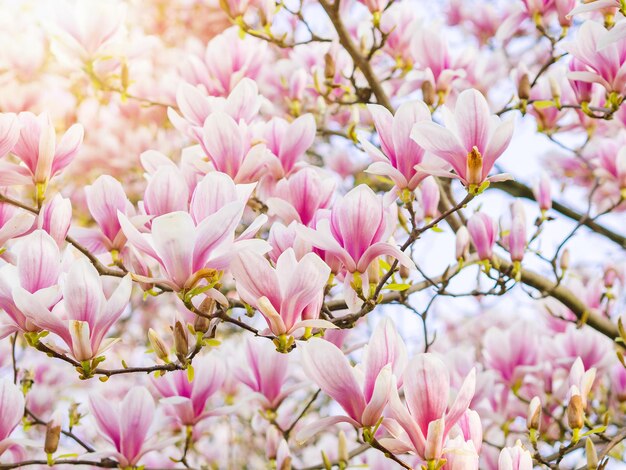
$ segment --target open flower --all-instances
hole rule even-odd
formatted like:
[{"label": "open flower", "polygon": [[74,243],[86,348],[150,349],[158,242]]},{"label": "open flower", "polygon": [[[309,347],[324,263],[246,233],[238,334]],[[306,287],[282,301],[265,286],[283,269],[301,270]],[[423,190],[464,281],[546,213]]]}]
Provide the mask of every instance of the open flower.
[{"label": "open flower", "polygon": [[430,353],[419,355],[410,362],[404,373],[404,390],[406,401],[406,406],[402,404],[396,390],[392,390],[389,402],[390,416],[391,420],[383,423],[394,437],[380,440],[382,444],[391,451],[400,452],[412,451],[425,460],[437,462],[441,459],[447,437],[450,431],[466,412],[474,395],[475,387],[475,372],[473,368],[465,379],[452,405],[448,406],[450,391],[450,376],[446,366],[441,359]]},{"label": "open flower", "polygon": [[190,381],[187,371],[181,370],[171,372],[161,377],[152,379],[152,384],[163,398],[160,402],[169,405],[172,414],[182,425],[193,425],[209,417],[219,415],[224,409],[206,410],[208,400],[220,389],[226,378],[226,370],[222,362],[214,356],[209,355],[195,360],[193,365],[194,369],[194,379]]},{"label": "open flower", "polygon": [[[458,97],[454,112],[444,108],[444,119],[446,127],[427,121],[418,122],[413,128],[411,136],[421,147],[441,158],[451,165],[456,174],[452,177],[460,179],[470,192],[475,194],[484,189],[485,183],[492,181],[501,181],[511,177],[504,174],[488,176],[496,161],[507,148],[512,138],[514,127],[512,120],[501,121],[497,116],[491,115],[487,101],[479,91],[470,89],[462,92]],[[434,174],[451,177],[450,173],[430,171]]]},{"label": "open flower", "polygon": [[374,119],[375,127],[380,139],[382,153],[367,140],[362,139],[361,143],[370,156],[375,160],[366,171],[370,173],[389,177],[400,190],[405,189],[414,190],[423,178],[428,176],[427,172],[417,170],[416,166],[421,165],[425,151],[411,139],[411,131],[415,123],[422,121],[431,121],[431,115],[427,106],[422,101],[414,101],[400,105],[394,117],[384,106],[369,104],[368,108]]},{"label": "open flower", "polygon": [[385,207],[385,201],[366,185],[358,185],[333,205],[329,218],[321,218],[317,221],[316,229],[300,226],[298,231],[302,237],[316,247],[337,258],[347,272],[344,281],[346,300],[351,310],[358,310],[362,303],[354,288],[355,277],[360,277],[365,296],[369,294],[369,284],[368,269],[373,260],[383,255],[391,256],[407,267],[414,267],[412,260],[395,246],[387,241],[395,225],[389,208]]},{"label": "open flower", "polygon": [[264,317],[271,332],[278,337],[293,334],[296,330],[309,327],[334,328],[332,323],[318,318],[323,300],[324,290],[330,274],[330,268],[314,253],[305,254],[298,262],[293,249],[288,248],[277,260],[275,269],[260,253],[244,252],[236,256],[231,266],[231,270],[236,281],[237,291],[242,299],[260,311]]},{"label": "open flower", "polygon": [[68,273],[62,288],[63,298],[51,311],[40,296],[31,293],[21,286],[16,286],[13,291],[13,297],[16,305],[29,321],[41,329],[49,331],[60,337],[67,346],[72,356],[80,362],[89,361],[99,356],[114,343],[116,339],[103,339],[123,312],[127,305],[131,294],[132,284],[130,275],[125,276],[108,299],[103,292],[102,281],[97,271],[85,257],[74,262]]},{"label": "open flower", "polygon": [[154,399],[145,387],[137,386],[131,388],[120,403],[115,402],[99,393],[92,393],[89,397],[90,410],[95,419],[98,429],[111,444],[116,448],[106,454],[116,458],[121,468],[135,467],[144,454],[160,448],[164,445],[163,441],[158,442],[149,438],[148,434],[154,419],[155,407]]},{"label": "open flower", "polygon": [[313,338],[302,346],[303,366],[307,374],[317,385],[343,408],[348,416],[332,416],[324,418],[302,429],[297,436],[298,441],[303,441],[330,425],[342,422],[347,422],[358,428],[365,428],[366,438],[372,438],[372,429],[378,426],[392,390],[396,391],[396,380],[392,372],[393,359],[403,359],[394,357],[394,353],[387,354],[394,347],[384,342],[384,337],[379,336],[377,341],[372,341],[365,365],[365,379],[352,367],[344,354],[337,346],[323,339]]}]

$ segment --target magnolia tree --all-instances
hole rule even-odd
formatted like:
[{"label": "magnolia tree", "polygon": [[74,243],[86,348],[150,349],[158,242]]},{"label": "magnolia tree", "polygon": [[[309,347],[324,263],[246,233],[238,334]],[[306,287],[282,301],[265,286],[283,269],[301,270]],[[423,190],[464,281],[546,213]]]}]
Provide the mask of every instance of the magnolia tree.
[{"label": "magnolia tree", "polygon": [[619,469],[626,459],[626,332],[620,318],[625,306],[626,108],[626,3],[622,0],[422,0],[180,0],[74,1],[6,0],[0,3],[0,258],[0,469],[55,465],[132,469],[391,469],[442,470]]}]

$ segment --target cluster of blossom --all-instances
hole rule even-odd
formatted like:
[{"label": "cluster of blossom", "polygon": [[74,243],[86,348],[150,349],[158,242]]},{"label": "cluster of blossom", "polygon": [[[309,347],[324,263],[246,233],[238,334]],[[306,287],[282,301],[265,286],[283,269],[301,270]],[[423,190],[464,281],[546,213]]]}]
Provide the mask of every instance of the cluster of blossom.
[{"label": "cluster of blossom", "polygon": [[609,468],[625,463],[626,418],[626,330],[623,325],[626,235],[620,222],[626,202],[626,4],[620,0],[509,0],[493,1],[365,0],[224,1],[164,0],[0,0],[2,31],[0,117],[0,468],[75,466],[111,468],[255,468],[296,469],[399,468],[427,470]]}]

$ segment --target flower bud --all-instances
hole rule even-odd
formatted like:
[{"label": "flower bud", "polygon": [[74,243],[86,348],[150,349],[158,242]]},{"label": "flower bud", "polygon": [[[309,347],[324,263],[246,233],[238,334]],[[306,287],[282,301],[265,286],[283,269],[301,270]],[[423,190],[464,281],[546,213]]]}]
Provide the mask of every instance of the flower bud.
[{"label": "flower bud", "polygon": [[334,59],[330,53],[326,53],[324,56],[324,75],[327,80],[332,80],[334,77],[336,72]]},{"label": "flower bud", "polygon": [[467,258],[468,254],[469,254],[470,236],[469,232],[465,226],[463,226],[456,232],[456,259],[458,260]]},{"label": "flower bud", "polygon": [[528,73],[523,73],[520,78],[518,85],[518,97],[522,100],[527,100],[530,98],[530,94],[531,88]]},{"label": "flower bud", "polygon": [[61,431],[62,423],[62,416],[60,410],[58,410],[53,413],[50,420],[47,424],[46,431],[44,447],[44,451],[48,454],[52,454],[56,452],[59,443]]},{"label": "flower bud", "polygon": [[599,463],[598,456],[596,451],[595,446],[591,438],[587,437],[585,444],[585,447],[587,463],[587,470],[597,470]]},{"label": "flower bud", "polygon": [[584,411],[582,397],[578,394],[573,394],[568,404],[567,409],[567,418],[569,426],[573,430],[577,429],[581,429],[584,425]]},{"label": "flower bud", "polygon": [[570,260],[570,254],[568,249],[566,248],[562,253],[560,260],[559,265],[562,271],[566,271],[568,269]]},{"label": "flower bud", "polygon": [[156,331],[150,328],[148,332],[148,338],[151,346],[157,357],[165,362],[169,362],[169,354],[168,347]]},{"label": "flower bud", "polygon": [[544,173],[536,184],[534,188],[534,196],[541,210],[544,211],[551,209],[552,205],[550,181],[547,175]]},{"label": "flower bud", "polygon": [[435,89],[433,84],[430,80],[426,80],[422,83],[421,90],[422,88],[423,99],[424,103],[432,107],[435,103],[436,98],[436,94]]},{"label": "flower bud", "polygon": [[617,274],[616,270],[612,267],[610,267],[605,270],[603,281],[604,279],[604,284],[605,288],[609,289],[613,287],[616,279],[617,278]]},{"label": "flower bud", "polygon": [[181,363],[186,363],[189,350],[189,343],[188,339],[187,332],[181,321],[176,321],[173,334],[174,336],[174,343],[175,353],[177,357]]},{"label": "flower bud", "polygon": [[371,284],[377,285],[380,281],[380,278],[379,265],[378,261],[376,261],[371,263],[368,267],[367,273],[368,275],[370,285]]},{"label": "flower bud", "polygon": [[338,461],[348,463],[350,459],[348,450],[347,439],[344,431],[340,431],[338,437]]},{"label": "flower bud", "polygon": [[410,269],[407,267],[403,265],[400,265],[399,272],[400,277],[404,280],[406,281],[409,278],[410,274]]},{"label": "flower bud", "polygon": [[560,85],[554,77],[550,77],[549,79],[549,83],[552,97],[556,101],[560,100],[561,94],[561,89]]},{"label": "flower bud", "polygon": [[541,404],[539,397],[535,396],[531,401],[528,408],[527,421],[527,428],[530,430],[539,430],[541,422],[542,411]]}]

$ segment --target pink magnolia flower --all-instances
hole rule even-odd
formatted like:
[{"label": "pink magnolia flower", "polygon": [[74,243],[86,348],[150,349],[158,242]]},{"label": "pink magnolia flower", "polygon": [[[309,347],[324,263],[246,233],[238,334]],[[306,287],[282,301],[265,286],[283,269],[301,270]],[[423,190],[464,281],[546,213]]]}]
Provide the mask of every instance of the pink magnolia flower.
[{"label": "pink magnolia flower", "polygon": [[358,185],[332,206],[329,219],[321,218],[316,223],[315,230],[305,227],[299,227],[301,236],[315,246],[336,257],[347,271],[344,282],[347,300],[351,309],[358,310],[361,302],[351,285],[355,272],[361,277],[363,288],[369,289],[368,266],[378,257],[384,255],[391,256],[407,267],[414,267],[413,262],[406,254],[387,241],[395,224],[383,198],[379,196],[367,185]]},{"label": "pink magnolia flower", "polygon": [[365,376],[364,380],[350,364],[343,352],[334,344],[319,338],[313,338],[302,345],[302,359],[305,372],[319,387],[343,408],[348,416],[332,416],[323,418],[299,431],[297,435],[297,441],[305,441],[328,426],[341,422],[347,422],[358,428],[371,428],[378,425],[392,389],[396,390],[396,381],[392,372],[392,366],[396,353],[393,349],[393,344],[385,344],[383,334],[372,339],[365,363]]},{"label": "pink magnolia flower", "polygon": [[298,261],[295,256],[294,250],[290,248],[281,254],[274,269],[260,253],[244,252],[236,256],[231,265],[231,270],[236,282],[237,291],[243,300],[261,312],[266,321],[271,332],[276,336],[291,335],[298,329],[310,327],[321,328],[335,328],[331,322],[319,319],[319,315],[324,295],[324,290],[330,274],[330,268],[314,253],[307,254]]},{"label": "pink magnolia flower", "polygon": [[299,117],[290,123],[280,118],[274,118],[265,126],[264,135],[267,147],[279,160],[285,175],[291,173],[297,166],[298,162],[313,143],[316,133],[316,127],[315,120],[311,114],[306,114]]},{"label": "pink magnolia flower", "polygon": [[393,437],[381,440],[382,444],[391,451],[402,452],[412,451],[424,460],[438,462],[441,458],[447,437],[451,430],[466,412],[474,395],[476,378],[475,369],[472,369],[463,382],[452,405],[448,407],[450,388],[450,378],[448,370],[442,360],[430,353],[419,355],[410,361],[404,373],[404,390],[406,406],[402,403],[396,390],[392,390],[389,401],[390,421],[383,423]]},{"label": "pink magnolia flower", "polygon": [[549,177],[544,172],[538,180],[533,189],[533,193],[541,211],[547,211],[551,209],[552,205],[551,190],[551,186]]},{"label": "pink magnolia flower", "polygon": [[[513,135],[513,120],[502,121],[495,116],[491,115],[487,101],[479,91],[472,89],[461,92],[459,96],[453,113],[446,108],[444,114],[445,128],[432,122],[419,122],[414,126],[411,136],[421,147],[451,164],[456,174],[452,177],[459,178],[472,194],[479,192],[484,182],[507,180],[509,175],[502,174],[489,177],[488,175],[497,160],[507,148]],[[436,174],[442,176],[447,174],[438,172]]]},{"label": "pink magnolia flower", "polygon": [[184,176],[180,170],[175,165],[162,165],[156,168],[155,172],[148,176],[148,181],[141,206],[146,214],[150,216],[158,216],[177,211],[187,211],[189,200],[189,189]]},{"label": "pink magnolia flower", "polygon": [[334,193],[335,183],[328,175],[311,167],[307,167],[278,182],[272,192],[272,196],[265,201],[270,215],[277,215],[284,223],[289,224],[293,221],[309,226],[318,209],[329,207]]},{"label": "pink magnolia flower", "polygon": [[389,177],[399,190],[406,189],[413,190],[429,174],[418,170],[416,166],[421,165],[424,155],[424,150],[411,139],[411,131],[415,123],[423,121],[431,121],[431,115],[427,106],[422,101],[414,101],[400,105],[394,117],[384,106],[369,104],[368,108],[373,117],[376,129],[380,139],[382,152],[365,139],[361,139],[361,143],[370,156],[375,160],[366,171],[373,174]]},{"label": "pink magnolia flower", "polygon": [[498,461],[498,470],[532,470],[534,467],[532,457],[530,452],[522,447],[521,442],[518,440],[515,446],[503,448],[501,452]]},{"label": "pink magnolia flower", "polygon": [[202,128],[193,128],[194,135],[207,155],[214,169],[227,174],[237,183],[247,183],[256,181],[268,172],[280,176],[281,171],[279,161],[270,153],[265,145],[259,144],[252,145],[252,138],[248,127],[242,120],[238,123],[230,116],[221,110],[207,117]]},{"label": "pink magnolia flower", "polygon": [[600,83],[609,93],[614,92],[620,95],[624,93],[626,85],[626,53],[626,36],[611,42],[610,32],[599,23],[592,21],[585,21],[578,31],[574,41],[561,46],[581,62],[589,68],[585,71],[573,71],[568,73],[568,79],[592,83]]},{"label": "pink magnolia flower", "polygon": [[182,68],[182,74],[185,81],[191,84],[202,84],[209,94],[216,96],[227,96],[242,79],[246,77],[255,80],[260,77],[262,71],[268,62],[268,51],[267,42],[248,36],[243,39],[239,37],[239,30],[238,26],[233,26],[209,41],[203,58],[197,57],[192,57],[186,67]]},{"label": "pink magnolia flower", "polygon": [[525,8],[531,17],[537,15],[543,15],[554,8],[554,0],[521,0]]},{"label": "pink magnolia flower", "polygon": [[276,410],[282,402],[294,389],[286,386],[289,368],[290,355],[280,354],[269,341],[258,339],[251,339],[246,342],[245,353],[245,365],[234,367],[233,371],[236,379],[245,385],[254,393],[262,408],[266,410]]},{"label": "pink magnolia flower", "polygon": [[10,438],[9,436],[21,421],[24,414],[25,400],[23,395],[19,388],[7,379],[0,380],[0,416],[3,416],[0,420],[0,457],[6,452],[10,452],[17,461],[25,460],[26,455],[23,449],[16,440]]},{"label": "pink magnolia flower", "polygon": [[479,470],[479,455],[471,441],[466,441],[460,436],[449,439],[444,450],[444,457],[446,461],[445,465],[443,465],[442,470]]},{"label": "pink magnolia flower", "polygon": [[23,181],[16,184],[28,184],[29,180],[38,186],[38,197],[42,200],[49,180],[70,164],[78,151],[83,139],[83,127],[79,124],[72,125],[57,144],[55,129],[48,114],[44,113],[37,116],[29,112],[22,112],[18,117],[21,127],[19,139],[13,148],[12,152],[23,161],[27,168],[16,167],[15,172],[23,176]]},{"label": "pink magnolia flower", "polygon": [[16,286],[20,287],[37,299],[47,308],[51,308],[61,299],[61,294],[57,285],[61,271],[61,258],[58,246],[49,234],[42,230],[36,230],[19,241],[18,253],[15,266],[7,265],[2,270],[3,274],[0,278],[0,307],[5,311],[9,321],[0,323],[0,339],[16,331],[29,332],[40,331],[38,327],[24,315],[16,305],[13,296],[13,290]]},{"label": "pink magnolia flower", "polygon": [[297,227],[298,223],[294,221],[286,227],[282,223],[276,222],[271,225],[268,237],[268,243],[272,246],[272,250],[268,254],[269,259],[275,264],[280,255],[289,248],[293,248],[297,259],[301,259],[306,254],[312,251],[312,247],[297,234]]},{"label": "pink magnolia flower", "polygon": [[178,291],[190,290],[201,281],[206,269],[223,270],[227,268],[233,255],[235,229],[240,222],[244,207],[238,200],[225,205],[216,212],[206,217],[196,225],[190,213],[180,211],[167,214],[152,219],[150,234],[140,233],[124,214],[118,212],[120,225],[130,244],[142,253],[159,262],[164,279],[158,279]]},{"label": "pink magnolia flower", "polygon": [[104,49],[111,41],[124,23],[125,9],[122,4],[111,2],[101,2],[97,0],[84,0],[86,1],[69,3],[64,1],[58,3],[56,13],[56,19],[59,29],[62,34],[61,41],[68,51],[82,61],[87,62],[94,60],[104,53]]},{"label": "pink magnolia flower", "polygon": [[504,382],[512,385],[523,376],[525,372],[537,364],[539,345],[537,332],[530,323],[519,323],[516,327],[504,330],[492,327],[487,330],[483,343],[483,353],[485,364],[492,370],[498,373]]},{"label": "pink magnolia flower", "polygon": [[423,80],[431,82],[437,93],[441,94],[442,99],[449,94],[453,80],[464,76],[465,71],[457,67],[449,51],[448,45],[445,39],[445,35],[439,34],[435,28],[422,27],[413,33],[413,38],[411,44],[411,54],[415,63],[423,70]]},{"label": "pink magnolia flower", "polygon": [[35,325],[43,330],[49,331],[60,337],[67,346],[72,356],[79,361],[88,361],[100,355],[113,345],[118,339],[104,339],[109,330],[125,310],[131,294],[132,282],[130,275],[125,276],[111,295],[107,298],[103,291],[102,280],[93,266],[85,257],[73,262],[62,287],[63,299],[54,306],[51,311],[40,296],[31,293],[23,287],[17,285],[13,290],[13,298],[18,309]]},{"label": "pink magnolia flower", "polygon": [[194,379],[190,381],[187,372],[182,370],[175,371],[158,378],[154,378],[150,381],[162,398],[161,402],[169,406],[172,414],[182,425],[194,425],[209,417],[218,415],[224,411],[217,409],[207,410],[207,402],[222,386],[226,377],[226,367],[216,356],[208,355],[194,360],[193,364],[194,370]]},{"label": "pink magnolia flower", "polygon": [[476,248],[478,255],[481,260],[490,260],[493,256],[493,247],[495,243],[497,235],[497,227],[493,219],[483,212],[477,212],[469,220],[467,224],[467,228],[471,237],[472,242]]},{"label": "pink magnolia flower", "polygon": [[126,242],[126,236],[122,231],[118,216],[118,211],[129,216],[133,214],[134,210],[120,182],[111,176],[102,175],[91,185],[85,186],[84,190],[88,209],[100,230],[94,229],[73,228],[72,232],[78,240],[94,253],[103,253],[107,251],[122,251]]},{"label": "pink magnolia flower", "polygon": [[262,102],[256,82],[248,78],[243,78],[231,91],[227,98],[206,95],[198,87],[185,83],[181,84],[176,95],[177,106],[182,116],[171,108],[168,109],[168,116],[173,125],[178,129],[186,133],[190,133],[193,127],[202,128],[207,117],[213,113],[219,111],[225,112],[237,122],[242,120],[250,124],[258,112]]},{"label": "pink magnolia flower", "polygon": [[149,432],[154,420],[155,406],[154,400],[146,388],[142,386],[135,386],[129,390],[121,402],[116,402],[96,392],[91,393],[89,397],[90,409],[99,431],[115,449],[105,453],[118,460],[120,466],[124,468],[129,467],[135,467],[142,457],[148,453],[163,447],[163,443],[149,437]]}]

